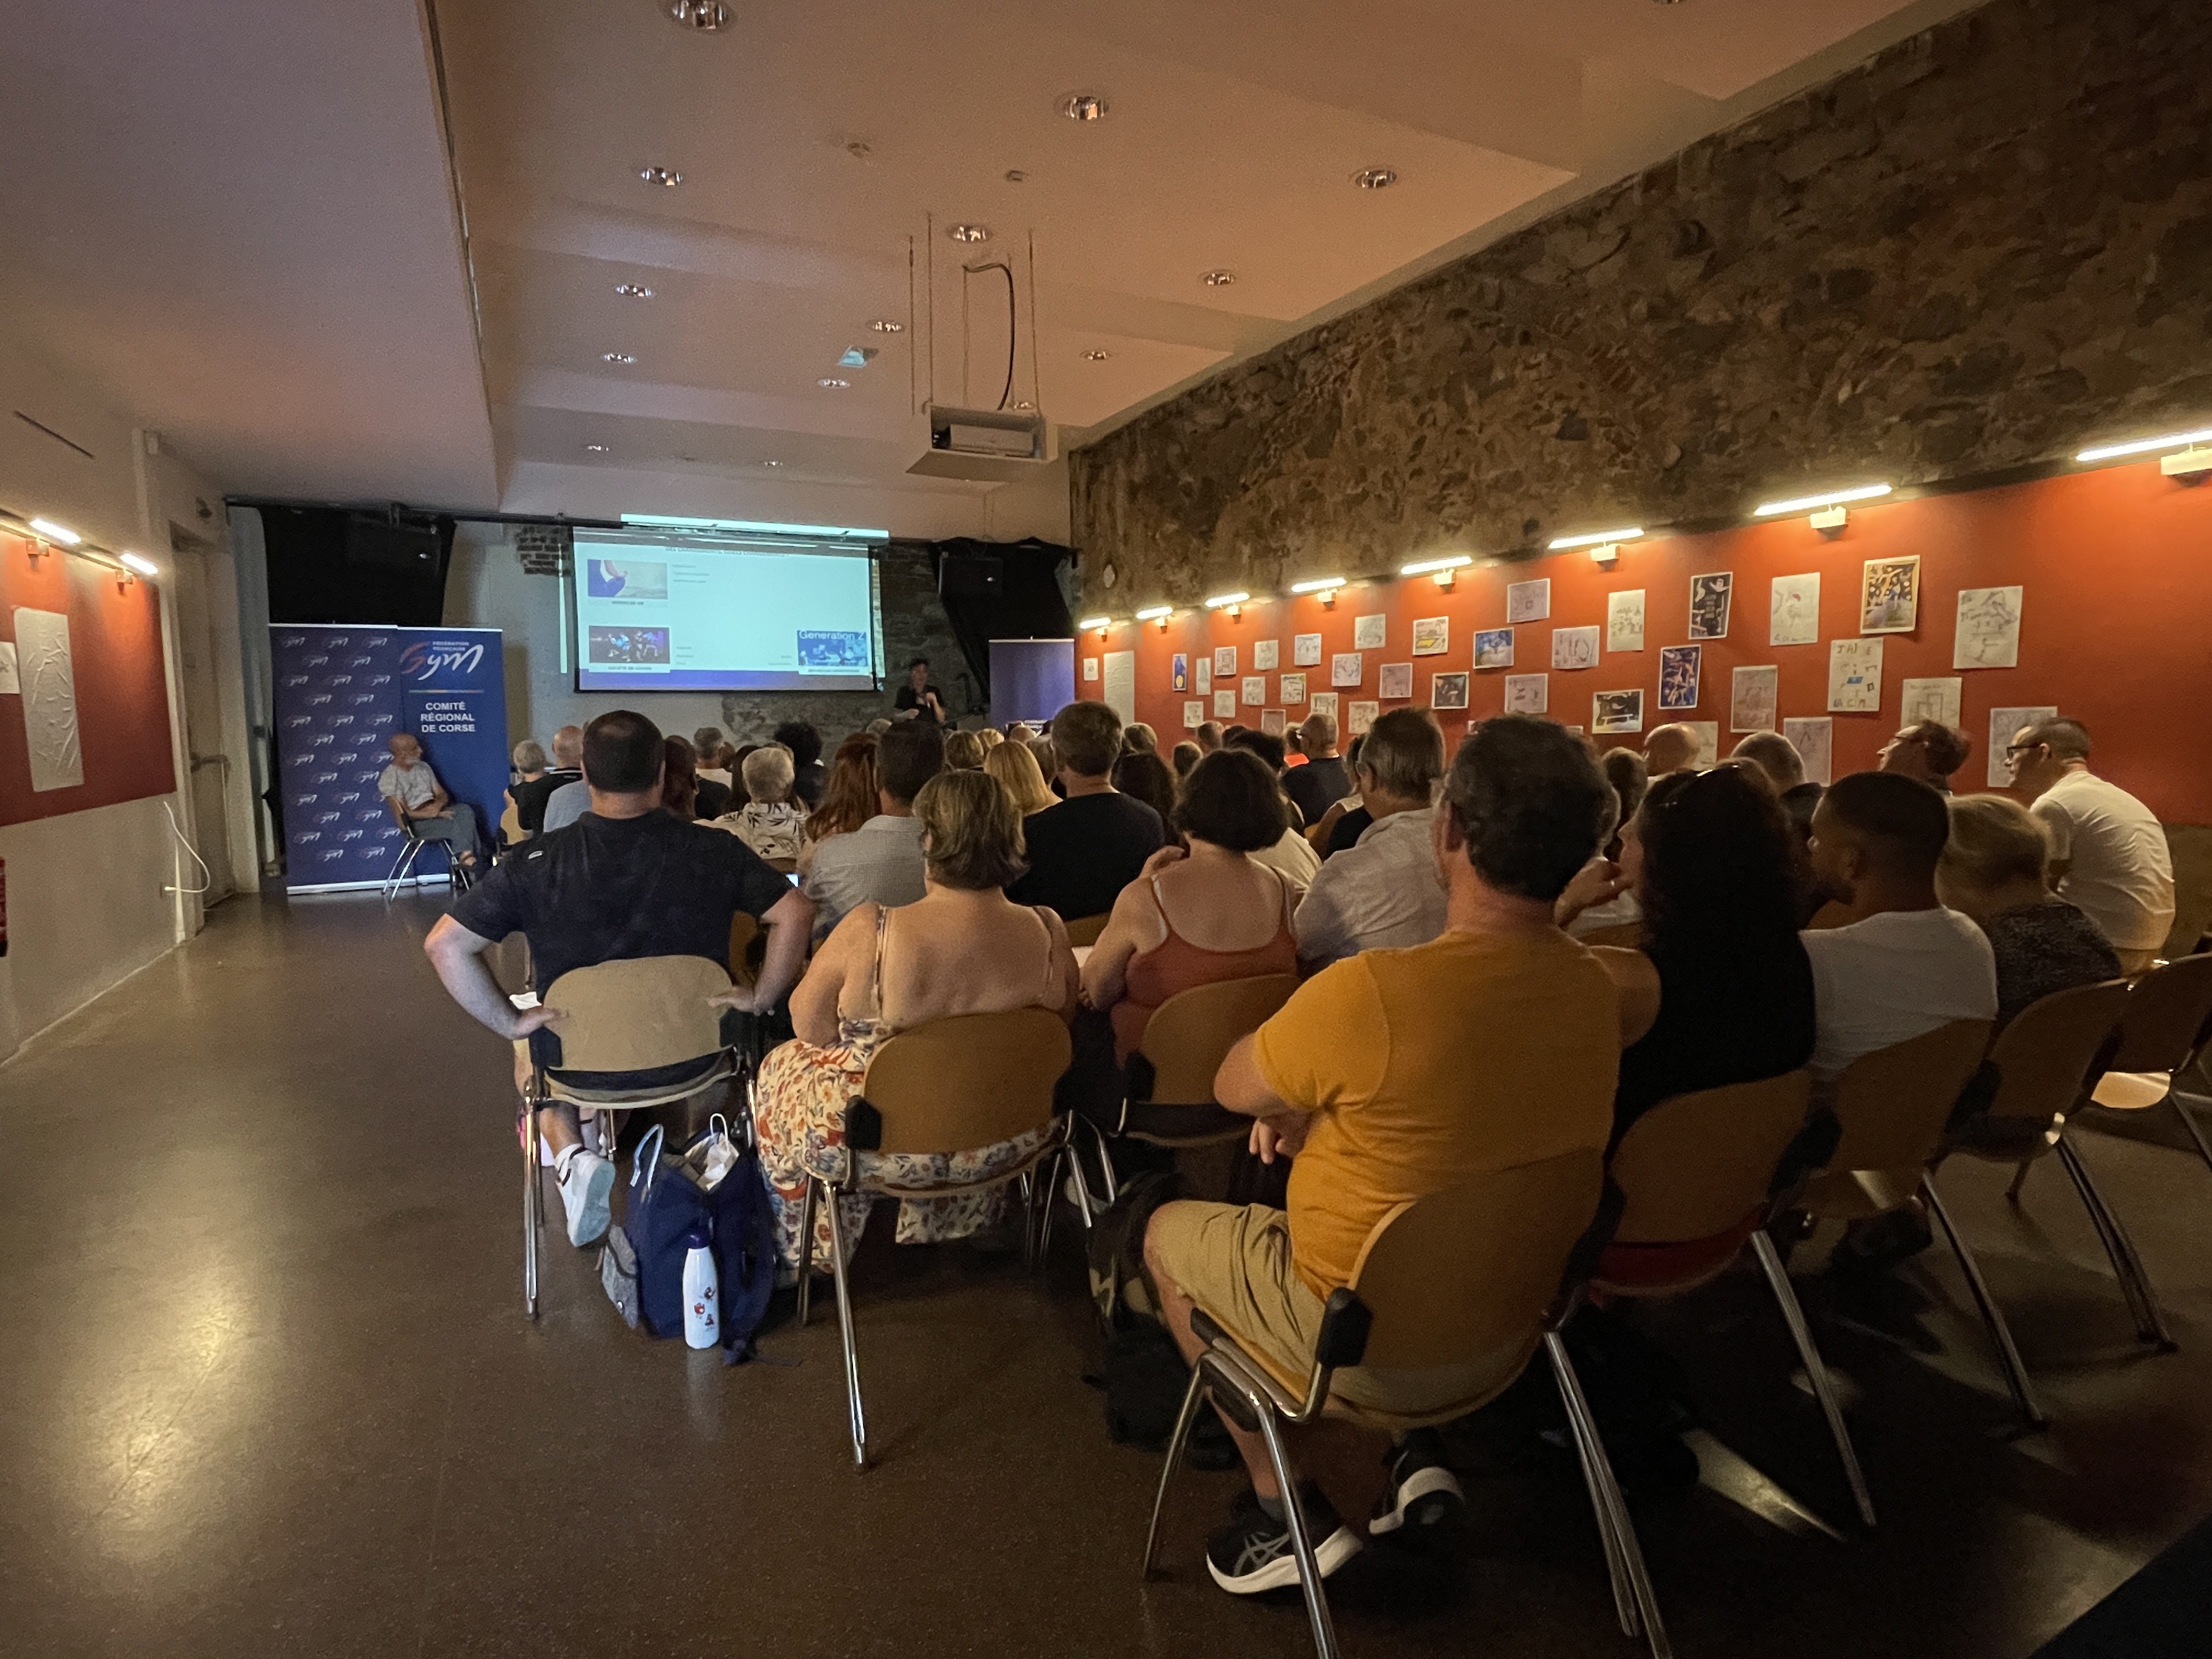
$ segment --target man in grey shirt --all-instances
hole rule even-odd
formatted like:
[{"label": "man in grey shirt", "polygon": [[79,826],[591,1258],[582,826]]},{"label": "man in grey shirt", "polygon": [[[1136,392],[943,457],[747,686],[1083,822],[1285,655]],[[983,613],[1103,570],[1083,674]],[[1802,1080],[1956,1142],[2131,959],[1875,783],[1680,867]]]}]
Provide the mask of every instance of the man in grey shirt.
[{"label": "man in grey shirt", "polygon": [[1379,717],[1365,737],[1355,770],[1358,789],[1373,822],[1353,845],[1322,863],[1293,920],[1298,959],[1309,971],[1370,949],[1407,947],[1429,942],[1444,931],[1447,896],[1437,878],[1431,842],[1434,788],[1444,769],[1441,732],[1424,713],[1401,708]]},{"label": "man in grey shirt", "polygon": [[549,832],[569,826],[590,810],[590,794],[587,784],[580,779],[555,789],[547,798],[543,821],[544,831]]},{"label": "man in grey shirt", "polygon": [[815,907],[815,938],[823,939],[847,913],[866,901],[892,908],[919,901],[924,896],[924,863],[921,824],[912,813],[913,800],[924,784],[944,768],[942,730],[932,721],[911,720],[891,726],[878,740],[878,813],[849,833],[830,836],[817,843],[803,891]]},{"label": "man in grey shirt", "polygon": [[456,866],[474,872],[481,842],[475,809],[470,804],[453,800],[423,757],[420,741],[411,733],[398,731],[386,742],[392,762],[380,775],[378,789],[398,822],[410,828],[420,840],[447,842]]}]

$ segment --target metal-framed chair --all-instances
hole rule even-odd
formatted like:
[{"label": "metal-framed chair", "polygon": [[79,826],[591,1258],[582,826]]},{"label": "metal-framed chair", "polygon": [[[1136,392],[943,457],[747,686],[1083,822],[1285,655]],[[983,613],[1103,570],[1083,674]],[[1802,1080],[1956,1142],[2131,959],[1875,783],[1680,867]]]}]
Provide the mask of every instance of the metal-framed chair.
[{"label": "metal-framed chair", "polygon": [[456,894],[465,890],[470,882],[459,861],[453,856],[451,842],[424,838],[419,833],[413,820],[402,814],[395,814],[404,841],[403,849],[382,886],[383,902],[392,903],[400,889],[414,878],[416,866],[425,848],[436,847],[442,851],[447,861],[448,890]]},{"label": "metal-framed chair", "polygon": [[609,962],[564,973],[540,994],[544,1006],[556,1012],[546,1028],[560,1040],[562,1062],[556,1069],[532,1062],[525,1087],[524,1171],[525,1295],[528,1316],[538,1316],[538,1251],[545,1210],[538,1127],[538,1111],[556,1102],[589,1109],[607,1122],[614,1113],[671,1104],[697,1094],[737,1073],[738,1061],[721,1037],[720,1013],[706,1000],[730,986],[730,978],[720,964],[698,957],[672,956]]},{"label": "metal-framed chair", "polygon": [[[1655,1659],[1671,1653],[1635,1531],[1560,1333],[1577,1301],[1568,1267],[1597,1207],[1603,1166],[1596,1151],[1581,1151],[1493,1173],[1460,1187],[1396,1206],[1370,1231],[1347,1285],[1329,1297],[1306,1376],[1286,1376],[1216,1315],[1199,1309],[1193,1327],[1207,1346],[1199,1356],[1170,1440],[1148,1528],[1142,1570],[1152,1571],[1166,1497],[1202,1395],[1264,1442],[1279,1488],[1315,1644],[1321,1659],[1334,1659],[1338,1650],[1327,1599],[1281,1429],[1329,1415],[1379,1430],[1407,1430],[1454,1419],[1504,1393],[1541,1347],[1553,1367],[1595,1515],[1622,1632],[1645,1635]],[[1395,1369],[1451,1364],[1486,1356],[1505,1356],[1481,1392],[1414,1413],[1385,1413],[1346,1399],[1334,1389],[1337,1371],[1354,1366]]]},{"label": "metal-framed chair", "polygon": [[2136,1111],[2169,1103],[2186,1128],[2208,1166],[2212,1166],[2212,1148],[2174,1079],[2196,1064],[2212,1045],[2212,954],[2197,954],[2164,963],[2133,981],[2117,1050],[2090,1097],[2093,1104],[2110,1110]]},{"label": "metal-framed chair", "polygon": [[870,1060],[860,1092],[849,1107],[847,1146],[855,1153],[946,1155],[981,1149],[1040,1130],[1049,1131],[1028,1157],[986,1182],[908,1188],[863,1171],[855,1155],[848,1178],[835,1186],[810,1173],[802,1207],[800,1233],[804,1264],[799,1276],[798,1322],[802,1328],[809,1319],[814,1215],[817,1203],[827,1200],[834,1281],[846,1378],[853,1455],[857,1468],[867,1465],[866,1423],[838,1196],[857,1193],[903,1200],[946,1197],[1014,1182],[1052,1157],[1065,1144],[1066,1121],[1054,1115],[1054,1087],[1071,1060],[1071,1043],[1066,1022],[1053,1011],[1031,1008],[1005,1012],[955,1016],[923,1024],[885,1039]]},{"label": "metal-framed chair", "polygon": [[1784,1321],[1824,1416],[1863,1523],[1876,1525],[1874,1505],[1835,1391],[1779,1255],[1764,1228],[1772,1213],[1770,1188],[1780,1159],[1804,1122],[1812,1090],[1809,1076],[1802,1070],[1772,1079],[1687,1093],[1659,1103],[1632,1125],[1610,1160],[1609,1172],[1626,1205],[1592,1279],[1592,1288],[1618,1296],[1647,1297],[1676,1295],[1706,1283],[1729,1267],[1749,1243]]},{"label": "metal-framed chair", "polygon": [[2027,1171],[2044,1157],[2056,1154],[2075,1186],[2103,1243],[2142,1340],[2170,1351],[2175,1346],[2161,1319],[2142,1261],[2119,1219],[2103,1197],[2068,1132],[2068,1116],[2094,1091],[2111,1056],[2124,1044],[2124,1024],[2135,994],[2123,979],[2054,993],[2021,1012],[1997,1038],[1989,1058],[1998,1080],[1984,1115],[1947,1137],[1944,1150],[1988,1161],[2018,1164],[2008,1196],[2016,1201]]}]

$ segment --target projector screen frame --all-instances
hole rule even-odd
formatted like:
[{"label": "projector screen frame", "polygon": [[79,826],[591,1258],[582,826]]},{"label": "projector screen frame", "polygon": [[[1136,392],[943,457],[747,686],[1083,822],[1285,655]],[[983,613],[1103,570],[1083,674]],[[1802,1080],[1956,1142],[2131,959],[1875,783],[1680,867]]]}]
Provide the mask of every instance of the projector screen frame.
[{"label": "projector screen frame", "polygon": [[[620,526],[576,526],[572,539],[570,566],[562,578],[562,629],[573,688],[579,694],[646,696],[805,693],[819,695],[881,696],[886,684],[881,562],[890,544],[889,532],[836,526],[798,526],[624,514]],[[589,626],[581,599],[589,550],[612,544],[671,550],[723,550],[767,555],[866,559],[867,569],[868,672],[830,675],[741,670],[704,670],[676,683],[648,674],[597,672],[589,659]]]}]

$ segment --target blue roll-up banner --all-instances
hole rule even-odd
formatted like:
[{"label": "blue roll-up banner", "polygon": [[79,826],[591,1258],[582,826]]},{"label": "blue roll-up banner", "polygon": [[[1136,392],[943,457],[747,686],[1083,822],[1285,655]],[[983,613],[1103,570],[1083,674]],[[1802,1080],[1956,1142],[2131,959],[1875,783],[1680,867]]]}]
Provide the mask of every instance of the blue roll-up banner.
[{"label": "blue roll-up banner", "polygon": [[[474,805],[486,843],[495,835],[509,775],[500,629],[280,624],[270,626],[275,710],[289,890],[296,892],[378,884],[386,879],[404,852],[404,839],[376,789],[391,734],[404,729],[420,738],[427,760],[452,798]],[[443,878],[442,848],[425,852],[420,864]]]},{"label": "blue roll-up banner", "polygon": [[988,644],[991,676],[991,719],[1000,725],[1020,720],[1036,724],[1048,722],[1060,709],[1076,700],[1074,670],[1075,644],[1072,639],[989,640]]}]

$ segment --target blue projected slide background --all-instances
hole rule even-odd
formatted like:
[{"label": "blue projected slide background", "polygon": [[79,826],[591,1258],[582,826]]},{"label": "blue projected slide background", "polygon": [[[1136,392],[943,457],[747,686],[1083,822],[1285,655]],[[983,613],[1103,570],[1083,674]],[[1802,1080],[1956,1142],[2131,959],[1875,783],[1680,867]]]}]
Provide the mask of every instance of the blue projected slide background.
[{"label": "blue projected slide background", "polygon": [[878,690],[882,684],[872,550],[865,541],[846,544],[730,532],[660,531],[640,526],[617,531],[575,530],[572,566],[580,690]]}]

